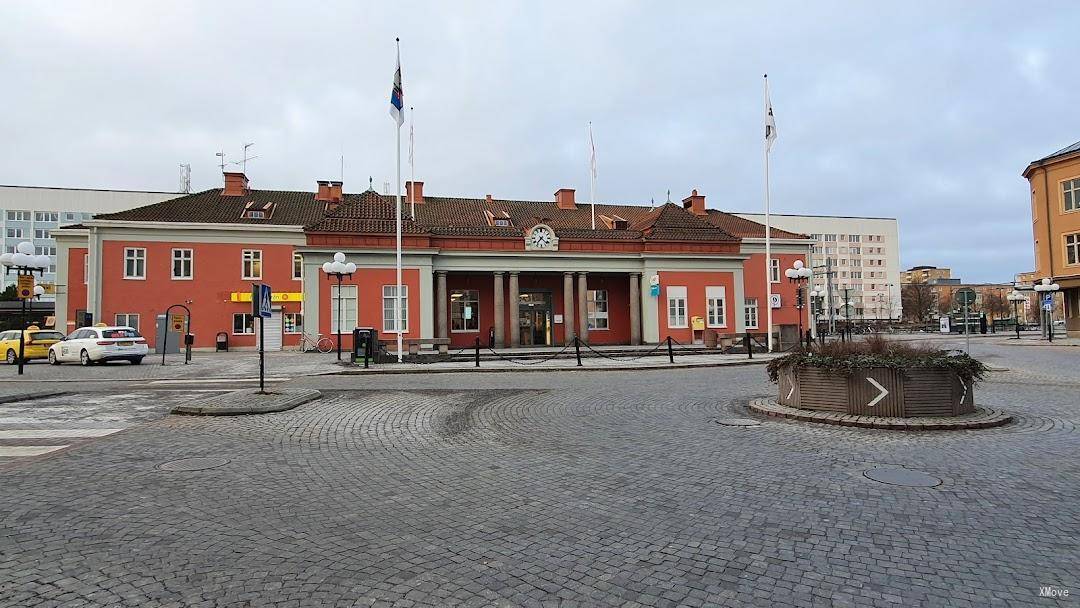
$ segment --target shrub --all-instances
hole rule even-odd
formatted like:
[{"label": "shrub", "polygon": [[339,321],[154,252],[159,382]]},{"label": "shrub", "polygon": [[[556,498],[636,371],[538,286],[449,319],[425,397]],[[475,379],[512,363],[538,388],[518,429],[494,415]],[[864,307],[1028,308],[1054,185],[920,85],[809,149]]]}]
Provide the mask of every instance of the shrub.
[{"label": "shrub", "polygon": [[850,375],[859,370],[874,367],[890,368],[902,371],[913,368],[953,370],[965,383],[970,385],[982,380],[989,370],[985,364],[961,351],[951,351],[937,348],[929,344],[890,340],[874,334],[863,341],[830,342],[822,346],[816,346],[807,351],[797,351],[769,361],[767,369],[770,380],[777,383],[780,369],[790,366],[795,368],[812,367],[839,374]]}]

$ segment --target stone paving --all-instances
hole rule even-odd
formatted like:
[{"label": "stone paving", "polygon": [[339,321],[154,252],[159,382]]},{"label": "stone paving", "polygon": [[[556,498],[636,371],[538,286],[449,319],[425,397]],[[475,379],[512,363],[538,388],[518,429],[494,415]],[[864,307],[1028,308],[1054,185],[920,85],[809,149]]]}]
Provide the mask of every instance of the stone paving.
[{"label": "stone paving", "polygon": [[[1063,375],[1050,387],[1018,370],[979,387],[980,405],[1014,411],[1015,422],[995,429],[930,433],[856,429],[767,418],[749,412],[747,402],[774,392],[760,367],[583,373],[330,376],[300,380],[323,391],[324,398],[280,414],[215,418],[170,417],[0,471],[0,606],[364,606],[746,606],[984,606],[1075,605],[1080,567],[1079,434],[1080,381]],[[904,487],[872,481],[863,472],[900,467],[942,480],[936,487]],[[1069,598],[1054,601],[1037,597],[1041,585],[1072,590]],[[755,418],[752,427],[716,424],[719,418]]]}]

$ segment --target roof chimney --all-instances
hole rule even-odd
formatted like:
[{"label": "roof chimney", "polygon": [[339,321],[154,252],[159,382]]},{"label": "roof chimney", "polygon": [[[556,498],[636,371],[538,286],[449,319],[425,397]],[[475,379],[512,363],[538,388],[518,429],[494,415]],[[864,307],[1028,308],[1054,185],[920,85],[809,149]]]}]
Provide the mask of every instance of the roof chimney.
[{"label": "roof chimney", "polygon": [[243,172],[223,172],[224,180],[224,187],[222,192],[222,196],[245,196],[248,192],[248,180],[246,176]]},{"label": "roof chimney", "polygon": [[318,190],[315,195],[315,200],[326,203],[326,210],[328,211],[338,206],[343,201],[342,186],[342,181],[318,180]]},{"label": "roof chimney", "polygon": [[575,198],[575,190],[573,189],[562,188],[556,191],[555,198],[558,208],[563,209],[576,209]]},{"label": "roof chimney", "polygon": [[684,209],[688,209],[695,215],[703,216],[707,214],[705,207],[705,196],[699,195],[697,190],[695,188],[689,197],[683,200],[683,205]]},{"label": "roof chimney", "polygon": [[493,202],[493,198],[491,194],[487,194],[485,200],[489,203]]},{"label": "roof chimney", "polygon": [[415,182],[411,181],[406,181],[406,201],[411,200],[417,204],[420,204],[424,202],[423,191],[423,182],[419,181]]}]

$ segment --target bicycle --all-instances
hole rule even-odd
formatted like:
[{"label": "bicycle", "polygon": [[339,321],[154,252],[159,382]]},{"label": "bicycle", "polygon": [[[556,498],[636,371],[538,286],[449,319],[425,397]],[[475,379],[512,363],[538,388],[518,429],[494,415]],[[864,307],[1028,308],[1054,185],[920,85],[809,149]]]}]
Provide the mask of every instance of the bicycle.
[{"label": "bicycle", "polygon": [[321,333],[316,335],[315,339],[310,338],[307,333],[302,333],[299,345],[302,352],[312,350],[316,350],[321,353],[330,353],[334,348],[334,342],[327,337],[323,337]]}]

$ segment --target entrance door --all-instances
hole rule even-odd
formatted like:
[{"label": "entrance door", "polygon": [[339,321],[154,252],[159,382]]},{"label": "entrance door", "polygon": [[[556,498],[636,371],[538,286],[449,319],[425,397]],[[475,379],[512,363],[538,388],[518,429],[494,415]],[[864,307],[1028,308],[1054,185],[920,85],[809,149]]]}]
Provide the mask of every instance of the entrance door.
[{"label": "entrance door", "polygon": [[[283,322],[281,308],[273,310],[270,318],[265,319],[265,351],[278,351],[282,350],[282,342]],[[259,333],[258,324],[261,321],[255,320],[256,342],[258,346]]]},{"label": "entrance door", "polygon": [[520,346],[549,346],[553,344],[551,303],[551,291],[524,291],[519,294],[519,320]]}]

